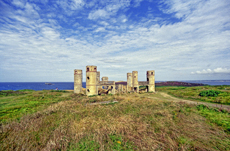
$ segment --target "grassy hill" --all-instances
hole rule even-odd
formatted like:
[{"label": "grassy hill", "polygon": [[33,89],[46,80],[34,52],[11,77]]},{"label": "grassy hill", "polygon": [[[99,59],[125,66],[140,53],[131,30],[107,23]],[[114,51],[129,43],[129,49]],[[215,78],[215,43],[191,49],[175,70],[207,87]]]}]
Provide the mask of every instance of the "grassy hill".
[{"label": "grassy hill", "polygon": [[[0,96],[0,119],[1,123],[0,134],[0,150],[95,150],[230,150],[230,115],[227,111],[209,108],[203,105],[192,105],[181,103],[176,103],[158,93],[128,94],[121,94],[89,97],[82,95],[73,94],[73,92],[61,91],[27,91],[11,92],[7,95],[3,91]],[[118,103],[114,103],[95,105],[89,103],[102,102],[104,101],[118,101]]]}]

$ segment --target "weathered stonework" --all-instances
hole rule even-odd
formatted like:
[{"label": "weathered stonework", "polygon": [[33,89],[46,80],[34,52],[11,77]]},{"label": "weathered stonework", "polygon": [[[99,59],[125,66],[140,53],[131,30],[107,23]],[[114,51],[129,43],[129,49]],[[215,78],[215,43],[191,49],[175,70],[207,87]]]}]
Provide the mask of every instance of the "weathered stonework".
[{"label": "weathered stonework", "polygon": [[132,81],[133,85],[133,91],[138,93],[139,92],[139,88],[138,75],[138,71],[132,71],[132,75],[133,83]]},{"label": "weathered stonework", "polygon": [[81,93],[82,87],[82,70],[75,69],[74,72],[74,93]]},{"label": "weathered stonework", "polygon": [[132,78],[132,73],[127,73],[127,90],[128,92],[132,91],[133,85],[133,78],[132,80],[133,76]]},{"label": "weathered stonework", "polygon": [[97,87],[97,66],[86,66],[86,95],[96,95],[98,94]]},{"label": "weathered stonework", "polygon": [[148,84],[147,91],[150,92],[155,92],[155,71],[153,70],[149,70],[151,71],[147,71],[147,80]]},{"label": "weathered stonework", "polygon": [[[139,86],[143,86],[142,85],[147,87],[146,91],[149,92],[155,92],[155,72],[156,71],[152,70],[147,71],[147,81],[138,81],[138,71],[132,71],[132,73],[127,73],[127,82],[125,81],[117,81],[119,82],[112,81],[108,81],[108,77],[102,77],[100,82],[100,73],[101,72],[97,71],[97,66],[96,66],[90,65],[92,66],[86,66],[86,95],[91,96],[89,95],[107,94],[112,93],[110,94],[121,93],[134,92],[138,93],[139,91]],[[76,68],[74,71],[74,93],[81,93],[82,87],[82,70],[78,70]]]}]

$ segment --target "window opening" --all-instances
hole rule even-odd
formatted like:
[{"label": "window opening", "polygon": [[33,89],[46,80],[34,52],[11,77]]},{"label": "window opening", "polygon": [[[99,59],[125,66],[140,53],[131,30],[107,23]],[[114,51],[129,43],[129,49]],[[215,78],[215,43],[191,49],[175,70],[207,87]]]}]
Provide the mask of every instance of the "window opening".
[{"label": "window opening", "polygon": [[137,92],[137,87],[134,87],[134,91]]},{"label": "window opening", "polygon": [[87,71],[89,71],[89,68],[87,68]]},{"label": "window opening", "polygon": [[150,73],[153,75],[153,72]]},{"label": "window opening", "polygon": [[88,92],[91,92],[89,91],[91,90],[87,89]]},{"label": "window opening", "polygon": [[88,80],[91,78],[87,77]]}]

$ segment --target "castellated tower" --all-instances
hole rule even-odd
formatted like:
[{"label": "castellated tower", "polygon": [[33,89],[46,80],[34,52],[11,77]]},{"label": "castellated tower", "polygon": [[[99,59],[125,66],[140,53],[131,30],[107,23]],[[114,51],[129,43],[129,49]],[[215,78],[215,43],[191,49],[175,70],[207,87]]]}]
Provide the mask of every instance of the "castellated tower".
[{"label": "castellated tower", "polygon": [[133,87],[133,91],[137,92],[138,93],[139,92],[139,88],[138,77],[138,71],[132,71],[132,77],[133,83],[132,81]]},{"label": "castellated tower", "polygon": [[127,73],[127,92],[132,91],[133,84],[132,73]]},{"label": "castellated tower", "polygon": [[81,93],[82,89],[82,70],[76,69],[74,71],[74,93]]},{"label": "castellated tower", "polygon": [[86,66],[86,95],[96,95],[98,94],[97,85],[97,66],[93,66],[94,65],[90,66]]},{"label": "castellated tower", "polygon": [[151,70],[147,71],[147,76],[148,88],[148,92],[155,92],[155,71],[154,70]]}]

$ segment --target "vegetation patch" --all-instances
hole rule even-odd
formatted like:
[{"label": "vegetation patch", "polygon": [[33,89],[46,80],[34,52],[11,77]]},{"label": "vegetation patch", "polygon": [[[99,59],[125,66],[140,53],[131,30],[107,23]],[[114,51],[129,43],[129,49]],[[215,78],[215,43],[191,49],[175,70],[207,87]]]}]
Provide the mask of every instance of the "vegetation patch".
[{"label": "vegetation patch", "polygon": [[230,133],[230,113],[229,113],[225,110],[215,108],[211,108],[204,105],[198,105],[197,107],[198,113],[199,113],[203,116],[207,118],[207,119],[212,123],[218,124],[217,125],[222,127],[227,133]]},{"label": "vegetation patch", "polygon": [[[197,106],[181,103],[170,102],[170,98],[163,97],[159,93],[129,94],[111,95],[89,97],[82,95],[73,94],[73,92],[34,91],[25,95],[19,96],[9,96],[1,98],[1,110],[5,110],[9,107],[18,108],[17,114],[10,114],[11,117],[6,118],[7,122],[1,121],[0,150],[20,150],[24,148],[28,150],[230,150],[230,135],[228,131],[230,115],[224,111],[220,110],[211,109],[204,106]],[[119,102],[112,105],[84,105],[93,100],[99,102],[114,100]],[[32,112],[21,112],[27,108],[35,110]],[[15,118],[20,117],[20,121]],[[31,102],[24,100],[30,100]]]},{"label": "vegetation patch", "polygon": [[62,93],[52,91],[48,90],[40,91],[31,91],[23,90],[25,91],[7,91],[7,93],[10,92],[11,95],[6,95],[6,97],[1,97],[0,100],[0,122],[7,122],[7,121],[15,119],[20,120],[20,118],[24,115],[28,114],[33,113],[39,110],[39,108],[43,108],[53,103],[54,103],[66,100],[69,97],[61,97]]},{"label": "vegetation patch", "polygon": [[17,96],[27,94],[22,92],[24,91],[20,91],[6,90],[2,90],[4,91],[0,91],[0,97],[11,96]]},{"label": "vegetation patch", "polygon": [[230,105],[230,86],[224,85],[222,86],[206,86],[188,87],[171,87],[173,86],[165,87],[156,87],[156,91],[162,91],[167,93],[173,96],[180,98],[186,99],[203,101],[207,102],[223,104]]},{"label": "vegetation patch", "polygon": [[64,93],[68,91],[63,90],[50,90],[50,92],[63,92]]},{"label": "vegetation patch", "polygon": [[90,137],[86,137],[84,138],[83,138],[76,143],[77,144],[71,143],[69,143],[68,150],[71,151],[94,151],[99,150],[100,146],[101,145],[97,142],[93,140],[92,141]]},{"label": "vegetation patch", "polygon": [[201,91],[199,94],[199,96],[206,97],[210,96],[215,97],[219,96],[217,95],[221,93],[221,91],[209,90],[205,90],[207,91]]}]

